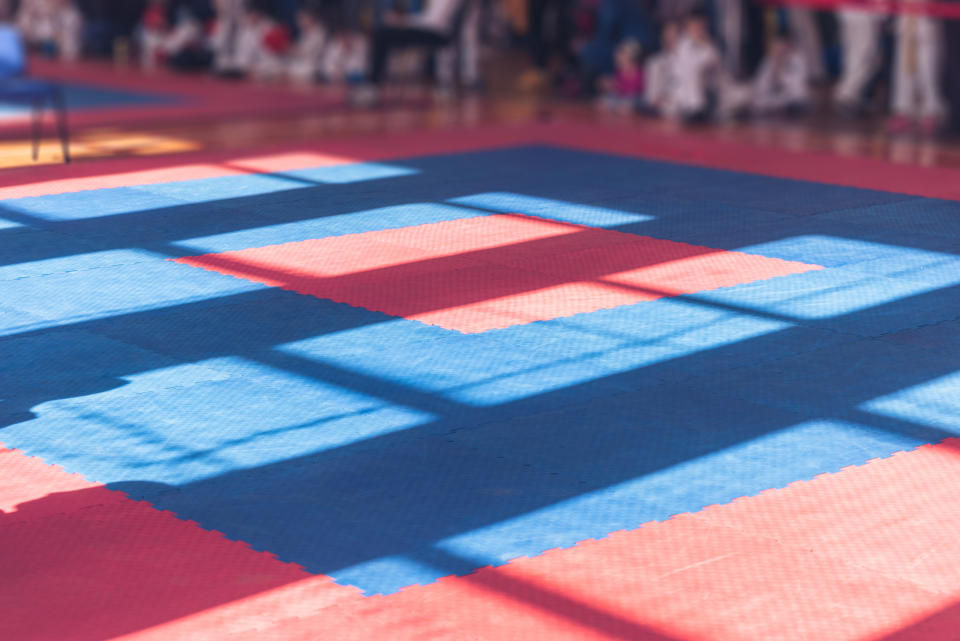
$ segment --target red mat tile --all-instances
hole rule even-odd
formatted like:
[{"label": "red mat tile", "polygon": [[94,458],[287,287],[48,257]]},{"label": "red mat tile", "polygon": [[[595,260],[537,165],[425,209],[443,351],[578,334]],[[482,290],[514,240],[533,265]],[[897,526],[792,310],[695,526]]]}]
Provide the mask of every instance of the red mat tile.
[{"label": "red mat tile", "polygon": [[778,276],[816,270],[819,266],[680,243],[522,215],[495,215],[177,259],[181,263],[467,333],[472,333],[760,280]]},{"label": "red mat tile", "polygon": [[[315,613],[321,608],[361,598],[358,590],[334,584],[329,578],[310,575],[294,565],[279,562],[275,558],[156,509],[16,451],[0,448],[0,613],[0,639],[12,641],[100,641],[155,628],[174,620],[191,621],[190,635],[166,638],[216,639],[231,627],[261,628],[285,615]],[[203,611],[208,613],[198,619],[190,618]],[[256,594],[256,604],[246,600]]]},{"label": "red mat tile", "polygon": [[0,549],[7,550],[0,593],[0,636],[21,641],[163,640],[168,639],[308,641],[450,639],[505,640],[756,641],[953,641],[960,618],[960,555],[954,536],[960,529],[960,508],[954,498],[960,484],[960,443],[955,439],[726,504],[562,549],[382,597],[368,598],[238,544],[16,452],[0,450],[5,482],[0,488]]}]

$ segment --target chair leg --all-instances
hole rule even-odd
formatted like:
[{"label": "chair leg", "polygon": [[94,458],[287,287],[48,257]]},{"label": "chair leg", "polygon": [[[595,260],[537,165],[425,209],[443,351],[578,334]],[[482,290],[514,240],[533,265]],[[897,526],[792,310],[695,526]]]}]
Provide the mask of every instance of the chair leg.
[{"label": "chair leg", "polygon": [[35,162],[39,157],[39,149],[42,136],[43,101],[39,99],[34,99],[32,103],[32,157]]},{"label": "chair leg", "polygon": [[58,88],[54,96],[56,115],[57,113],[57,123],[64,161],[66,163],[71,163],[67,104],[63,90]]}]

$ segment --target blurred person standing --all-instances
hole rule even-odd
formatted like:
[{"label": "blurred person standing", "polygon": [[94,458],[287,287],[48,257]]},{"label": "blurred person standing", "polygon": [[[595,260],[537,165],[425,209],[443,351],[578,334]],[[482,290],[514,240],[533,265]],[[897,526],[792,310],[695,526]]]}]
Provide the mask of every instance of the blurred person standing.
[{"label": "blurred person standing", "polygon": [[[960,23],[960,19],[945,20],[944,31],[945,53],[945,60],[953,62],[946,66],[946,94],[950,112],[948,129],[955,134],[960,134],[960,61]],[[954,0],[952,4],[960,8],[960,1]]]},{"label": "blurred person standing", "polygon": [[796,47],[802,53],[807,68],[810,81],[817,82],[823,82],[827,79],[826,67],[824,60],[824,47],[817,21],[817,15],[815,10],[800,6],[788,6],[786,12],[791,37]]},{"label": "blurred person standing", "polygon": [[729,73],[738,78],[744,73],[743,52],[745,23],[744,0],[714,0],[714,9],[717,31],[723,46],[724,60]]},{"label": "blurred person standing", "polygon": [[541,88],[551,80],[559,79],[579,64],[573,48],[574,24],[573,10],[574,6],[573,0],[527,0],[527,35],[534,69],[527,72],[521,79],[522,88],[531,90]]},{"label": "blurred person standing", "polygon": [[860,113],[864,104],[864,94],[868,85],[880,68],[881,62],[881,52],[880,41],[886,15],[871,9],[872,0],[860,0],[859,5],[848,4],[838,11],[837,15],[840,27],[840,36],[842,52],[842,64],[841,75],[834,93],[834,100],[838,108],[843,112],[850,115]]},{"label": "blurred person standing", "polygon": [[457,79],[465,89],[477,91],[482,85],[481,72],[481,61],[484,26],[491,18],[490,3],[483,0],[468,0],[464,8],[459,27],[459,33],[453,36],[457,38],[437,53],[437,73],[439,85],[443,91],[450,90]]},{"label": "blurred person standing", "polygon": [[941,92],[941,61],[944,55],[942,25],[938,19],[923,13],[927,0],[904,0],[904,11],[897,16],[895,27],[896,43],[891,108],[892,115],[888,127],[894,132],[903,132],[918,124],[922,132],[928,135],[935,133],[943,124],[946,113],[946,105]]},{"label": "blurred person standing", "polygon": [[[727,68],[734,78],[741,78],[757,67],[758,57],[765,50],[766,31],[761,28],[758,34],[757,19],[762,23],[765,18],[764,12],[770,10],[759,4],[742,0],[714,0],[713,6],[717,31],[723,44],[724,58]],[[823,47],[816,19],[815,11],[800,4],[789,3],[784,8],[784,15],[793,41],[806,58],[811,74],[822,80],[825,76],[825,67],[823,61]],[[745,55],[749,39],[752,56]]]},{"label": "blurred person standing", "polygon": [[64,60],[73,61],[79,59],[82,49],[82,37],[84,22],[82,14],[71,0],[59,0],[56,7],[57,17],[57,23],[56,46],[59,57]]}]

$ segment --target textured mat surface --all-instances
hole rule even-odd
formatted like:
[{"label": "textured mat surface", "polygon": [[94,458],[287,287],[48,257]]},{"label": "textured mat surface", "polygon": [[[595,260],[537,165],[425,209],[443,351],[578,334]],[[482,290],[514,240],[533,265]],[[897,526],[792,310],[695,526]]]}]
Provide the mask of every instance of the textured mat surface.
[{"label": "textured mat surface", "polygon": [[468,333],[473,333],[697,292],[816,269],[820,266],[727,251],[519,215],[491,215],[412,227],[183,258],[179,262],[277,287]]},{"label": "textured mat surface", "polygon": [[208,164],[45,180],[5,188],[0,215],[0,434],[0,548],[15,551],[0,588],[0,637],[21,641],[128,639],[412,639],[891,640],[950,641],[957,624],[956,509],[960,383],[956,328],[960,320],[960,205],[955,201],[537,145],[469,151],[474,139],[417,156],[357,149],[297,150]]}]

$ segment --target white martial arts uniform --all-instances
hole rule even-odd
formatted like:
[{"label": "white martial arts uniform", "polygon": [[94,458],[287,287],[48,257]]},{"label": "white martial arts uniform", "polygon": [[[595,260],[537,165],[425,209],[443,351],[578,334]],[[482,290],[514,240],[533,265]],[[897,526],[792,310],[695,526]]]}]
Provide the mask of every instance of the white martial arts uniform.
[{"label": "white martial arts uniform", "polygon": [[922,14],[904,13],[896,18],[896,46],[891,109],[895,115],[923,118],[942,118],[946,112],[946,107],[940,86],[943,50],[942,26],[939,20]]},{"label": "white martial arts uniform", "polygon": [[62,58],[72,60],[79,57],[82,39],[83,17],[72,2],[61,0],[22,0],[17,17],[17,25],[25,41],[33,45],[53,45]]},{"label": "white martial arts uniform", "polygon": [[138,35],[140,62],[141,66],[146,69],[151,69],[155,67],[161,54],[165,52],[165,46],[168,34],[165,30],[151,27],[141,26]]},{"label": "white martial arts uniform", "polygon": [[716,5],[718,26],[723,45],[725,62],[728,71],[735,77],[739,77],[743,70],[742,49],[744,34],[744,13],[743,0],[716,0]]},{"label": "white martial arts uniform", "polygon": [[768,55],[763,61],[753,82],[751,107],[756,114],[770,114],[792,107],[800,107],[808,105],[811,98],[809,86],[809,72],[805,57],[799,49],[791,48],[778,59]]},{"label": "white martial arts uniform", "polygon": [[649,57],[645,64],[644,73],[644,101],[646,105],[660,113],[671,113],[676,112],[672,102],[676,92],[675,88],[677,83],[676,75],[675,56],[674,51],[664,50]]},{"label": "white martial arts uniform", "polygon": [[466,0],[428,0],[424,10],[405,19],[405,26],[436,32],[448,36],[453,35],[452,32],[457,14]]},{"label": "white martial arts uniform", "polygon": [[457,64],[459,64],[460,80],[465,86],[476,86],[480,80],[482,9],[478,1],[467,0],[470,4],[463,9],[466,13],[464,14],[460,32],[456,41],[439,52],[437,63],[438,79],[441,86],[451,86],[455,78]]},{"label": "white martial arts uniform", "polygon": [[241,45],[241,35],[244,25],[245,5],[244,0],[218,0],[215,5],[216,11],[216,21],[210,37],[210,43],[214,56],[214,69],[218,72],[232,72],[241,70],[244,62],[240,53]]},{"label": "white martial arts uniform", "polygon": [[370,52],[368,39],[359,33],[343,33],[333,37],[324,52],[320,66],[321,73],[326,80],[336,83],[362,79],[367,71]]},{"label": "white martial arts uniform", "polygon": [[835,92],[835,100],[840,104],[855,106],[860,104],[867,85],[879,68],[881,60],[880,43],[881,32],[885,18],[884,14],[857,8],[846,8],[838,11],[843,61],[841,76]]},{"label": "white martial arts uniform", "polygon": [[25,41],[31,44],[42,44],[55,42],[57,33],[57,22],[56,17],[58,0],[22,0],[17,16],[17,25]]},{"label": "white martial arts uniform", "polygon": [[826,78],[826,71],[824,60],[822,39],[817,25],[814,10],[800,7],[788,7],[787,13],[789,29],[793,39],[804,58],[810,79],[815,80],[822,80]]},{"label": "white martial arts uniform", "polygon": [[79,10],[70,2],[65,2],[58,11],[57,20],[57,36],[56,40],[58,53],[61,58],[67,60],[76,60],[80,57],[82,45],[83,17]]},{"label": "white martial arts uniform", "polygon": [[287,67],[287,72],[290,79],[299,83],[308,83],[314,81],[321,72],[321,63],[328,40],[326,29],[320,23],[301,32],[292,50]]},{"label": "white martial arts uniform", "polygon": [[141,65],[145,68],[153,68],[160,56],[168,58],[175,56],[190,46],[202,41],[204,36],[203,24],[188,12],[182,12],[177,17],[176,22],[171,30],[167,31],[150,28],[143,28],[140,33],[140,47]]},{"label": "white martial arts uniform", "polygon": [[683,35],[677,44],[674,60],[675,80],[670,104],[676,115],[683,117],[695,115],[704,111],[709,105],[709,93],[717,89],[720,56],[715,46],[711,42],[698,41]]}]

